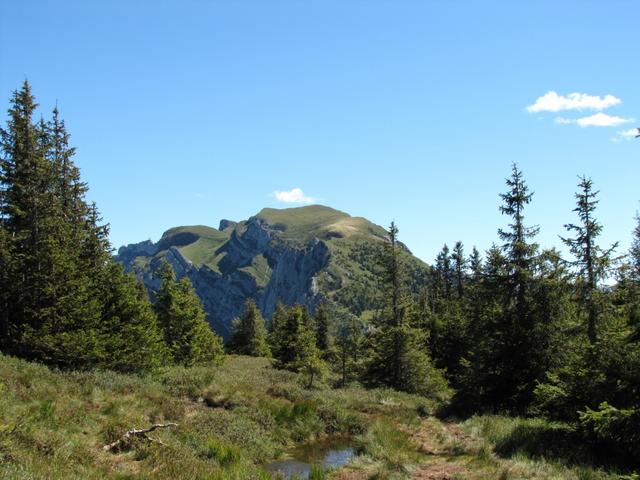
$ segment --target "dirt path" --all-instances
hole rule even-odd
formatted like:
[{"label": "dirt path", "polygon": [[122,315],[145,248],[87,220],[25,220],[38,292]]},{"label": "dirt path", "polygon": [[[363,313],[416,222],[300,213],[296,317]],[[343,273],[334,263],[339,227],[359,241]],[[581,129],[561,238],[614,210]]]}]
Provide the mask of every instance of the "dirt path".
[{"label": "dirt path", "polygon": [[459,462],[456,457],[467,451],[472,441],[471,437],[465,433],[456,425],[452,423],[443,423],[431,418],[422,421],[421,425],[412,436],[412,440],[418,447],[421,452],[433,456],[431,460],[419,466],[413,473],[411,478],[417,480],[453,480],[457,478],[465,478],[468,471],[463,462]]}]

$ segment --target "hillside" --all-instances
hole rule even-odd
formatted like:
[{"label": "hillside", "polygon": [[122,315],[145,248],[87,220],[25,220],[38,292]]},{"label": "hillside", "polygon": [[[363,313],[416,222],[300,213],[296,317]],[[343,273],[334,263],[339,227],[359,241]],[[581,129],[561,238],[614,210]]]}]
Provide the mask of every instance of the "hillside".
[{"label": "hillside", "polygon": [[[228,336],[231,320],[240,313],[245,299],[249,297],[254,298],[265,317],[270,317],[278,299],[289,305],[296,303],[306,304],[312,309],[322,299],[328,299],[357,315],[380,307],[376,262],[386,238],[385,229],[363,218],[353,216],[319,204],[305,207],[282,209],[265,208],[248,220],[237,222],[222,219],[219,229],[203,226],[185,226],[169,229],[156,244],[148,241],[119,248],[117,259],[142,279],[151,292],[159,287],[157,271],[164,260],[170,262],[179,277],[189,276],[207,311],[214,329],[224,336]],[[418,259],[408,255],[413,285],[423,284],[429,267]]]}]

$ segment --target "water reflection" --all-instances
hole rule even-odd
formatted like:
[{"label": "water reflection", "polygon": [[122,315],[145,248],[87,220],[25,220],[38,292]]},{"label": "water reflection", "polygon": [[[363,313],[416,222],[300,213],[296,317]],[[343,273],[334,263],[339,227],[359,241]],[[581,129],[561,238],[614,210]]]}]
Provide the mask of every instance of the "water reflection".
[{"label": "water reflection", "polygon": [[290,458],[269,463],[264,467],[269,471],[287,480],[295,478],[305,479],[309,477],[311,466],[316,465],[325,470],[339,468],[347,464],[356,454],[350,443],[347,439],[334,439],[330,441],[309,443],[296,448],[295,450],[291,451]]}]

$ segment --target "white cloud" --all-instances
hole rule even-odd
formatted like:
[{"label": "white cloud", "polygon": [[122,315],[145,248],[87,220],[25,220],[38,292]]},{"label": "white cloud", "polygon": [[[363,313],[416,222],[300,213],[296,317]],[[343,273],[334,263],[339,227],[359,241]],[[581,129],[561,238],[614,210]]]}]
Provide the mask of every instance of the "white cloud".
[{"label": "white cloud", "polygon": [[287,191],[275,191],[271,194],[276,198],[277,201],[285,203],[292,203],[307,204],[314,203],[315,199],[311,197],[305,195],[302,189],[297,187]]},{"label": "white cloud", "polygon": [[618,141],[621,139],[630,140],[635,138],[640,133],[637,128],[633,128],[631,129],[617,132],[617,136],[612,139],[614,141]]},{"label": "white cloud", "polygon": [[574,120],[561,117],[557,117],[554,119],[555,123],[562,124],[569,124],[577,122]]},{"label": "white cloud", "polygon": [[532,113],[537,112],[557,112],[567,110],[583,110],[587,109],[602,110],[621,103],[621,99],[609,94],[603,97],[590,95],[582,93],[570,93],[566,96],[560,95],[554,91],[550,91],[538,98],[534,104],[526,107],[527,110]]},{"label": "white cloud", "polygon": [[556,117],[555,122],[561,124],[577,124],[582,127],[592,126],[607,127],[616,126],[634,121],[632,118],[625,118],[610,115],[599,112],[599,113],[586,117],[575,119],[569,119],[561,117]]}]

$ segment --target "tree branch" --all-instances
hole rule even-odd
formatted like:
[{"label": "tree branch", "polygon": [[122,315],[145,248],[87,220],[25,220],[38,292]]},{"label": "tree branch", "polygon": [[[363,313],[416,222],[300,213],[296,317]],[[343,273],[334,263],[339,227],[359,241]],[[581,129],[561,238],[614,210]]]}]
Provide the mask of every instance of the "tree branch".
[{"label": "tree branch", "polygon": [[104,446],[102,450],[109,451],[117,451],[131,442],[132,439],[139,437],[151,442],[156,442],[162,444],[159,440],[155,440],[147,436],[147,434],[161,428],[166,428],[178,426],[176,423],[168,423],[166,424],[155,424],[145,429],[133,429],[126,432],[121,438],[110,444]]}]

